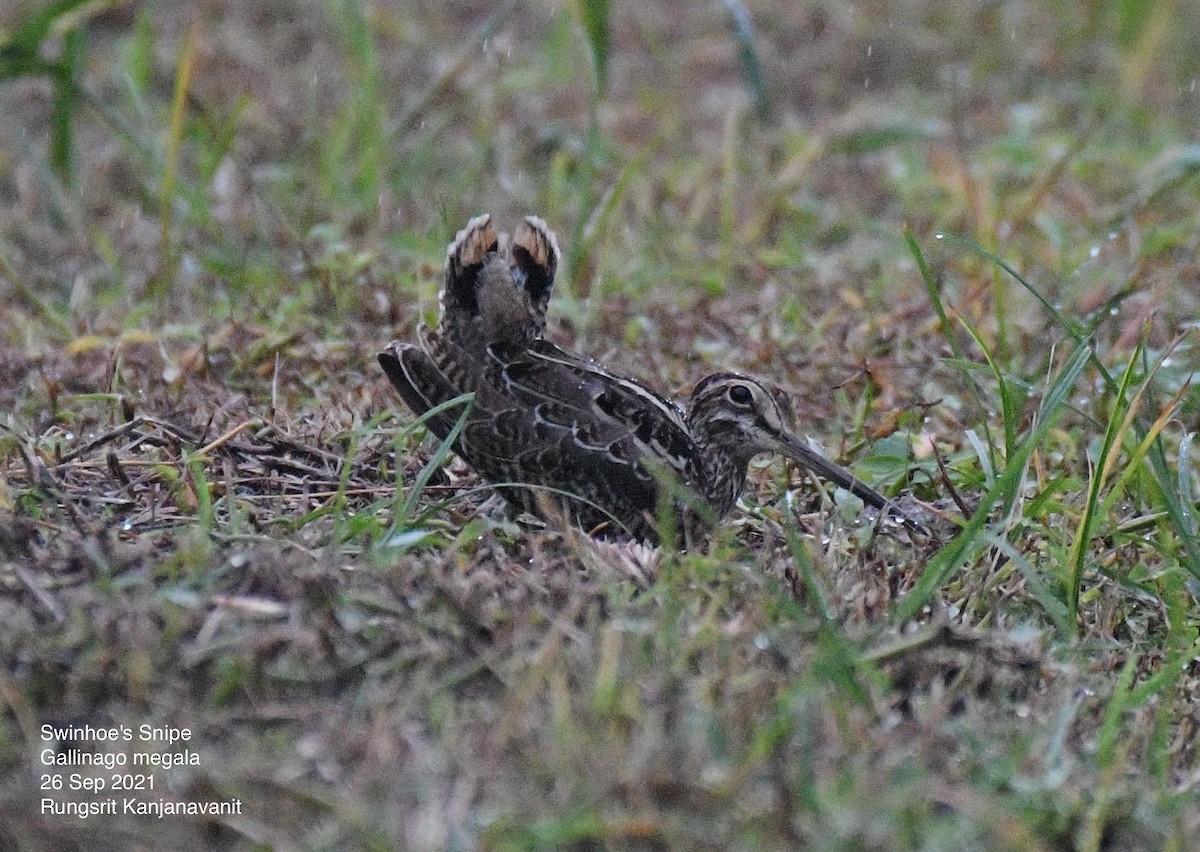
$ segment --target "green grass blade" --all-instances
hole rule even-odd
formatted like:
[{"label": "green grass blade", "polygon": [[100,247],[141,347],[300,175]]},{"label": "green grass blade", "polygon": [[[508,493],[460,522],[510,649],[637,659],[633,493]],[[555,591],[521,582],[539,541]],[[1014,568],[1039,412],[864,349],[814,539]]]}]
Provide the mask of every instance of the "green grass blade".
[{"label": "green grass blade", "polygon": [[1060,634],[1066,636],[1073,632],[1072,626],[1074,622],[1070,619],[1066,605],[1043,581],[1041,575],[1020,550],[1006,539],[993,533],[986,533],[987,544],[1008,558],[1024,579],[1028,590],[1054,624]]},{"label": "green grass blade", "polygon": [[801,539],[795,518],[789,504],[783,513],[786,541],[792,560],[804,582],[804,586],[815,606],[823,625],[829,626],[834,623],[834,610],[827,599],[827,595],[817,578],[811,555]]},{"label": "green grass blade", "polygon": [[990,444],[986,445],[974,429],[966,429],[964,435],[974,452],[978,461],[985,485],[990,488],[995,480],[995,463],[993,449]]},{"label": "green grass blade", "polygon": [[1194,469],[1192,462],[1192,447],[1196,433],[1190,431],[1182,438],[1179,450],[1178,473],[1178,478],[1181,512],[1181,530],[1192,536],[1197,534],[1196,522],[1194,513],[1195,499],[1193,493],[1192,478]]},{"label": "green grass blade", "polygon": [[396,513],[395,528],[403,528],[408,526],[417,502],[433,473],[441,467],[451,452],[454,443],[465,426],[474,404],[474,393],[462,395],[432,408],[421,417],[418,422],[425,422],[430,418],[452,408],[461,406],[462,410],[455,424],[445,438],[441,440],[435,452],[419,472],[412,486],[407,492],[403,503]]},{"label": "green grass blade", "polygon": [[[1191,575],[1200,580],[1200,537],[1188,529],[1183,507],[1175,489],[1169,486],[1175,479],[1166,460],[1166,454],[1161,440],[1156,439],[1151,446],[1150,453],[1151,467],[1162,488],[1167,512],[1180,535],[1187,558],[1184,564]],[[1013,268],[994,253],[973,241],[950,234],[944,234],[942,238],[951,244],[961,246],[998,265],[1033,295],[1062,329],[1079,342],[1086,340],[1086,334],[1074,320],[1068,318]],[[1093,352],[1092,363],[1112,395],[1117,393],[1117,381]],[[1200,172],[1187,172],[1188,177]]]},{"label": "green grass blade", "polygon": [[719,525],[719,519],[709,504],[695,491],[685,485],[671,468],[654,460],[647,459],[648,465],[658,484],[658,505],[656,509],[656,520],[662,546],[666,550],[678,550],[680,545],[686,545],[680,523],[679,506],[685,506],[712,529]]},{"label": "green grass blade", "polygon": [[578,6],[581,24],[584,30],[592,58],[595,75],[597,97],[603,97],[607,87],[608,67],[611,50],[610,8],[608,0],[579,0]]},{"label": "green grass blade", "polygon": [[31,15],[12,31],[10,36],[0,47],[0,79],[31,74],[44,74],[45,68],[39,57],[40,50],[60,20],[92,0],[60,0],[49,5],[38,14]]},{"label": "green grass blade", "polygon": [[1124,415],[1128,408],[1127,395],[1138,360],[1137,353],[1142,347],[1140,341],[1121,378],[1108,421],[1098,463],[1093,467],[1084,510],[1068,553],[1068,580],[1067,591],[1068,623],[1076,624],[1084,566],[1087,555],[1087,546],[1090,542],[1100,513],[1100,493],[1119,447],[1121,437],[1129,427],[1129,421]]},{"label": "green grass blade", "polygon": [[[1133,452],[1113,487],[1105,498],[1101,510],[1103,515],[1109,513],[1130,479],[1137,473],[1146,457],[1157,442],[1162,431],[1177,411],[1191,383],[1186,383],[1167,405],[1162,407],[1160,414]],[[1192,510],[1190,482],[1184,481],[1186,467],[1189,463],[1185,457],[1186,447],[1190,442],[1186,435],[1180,449],[1181,454],[1179,466],[1180,508],[1184,521],[1181,531],[1195,536],[1194,523],[1187,523]],[[1149,389],[1153,374],[1162,363],[1162,358],[1143,382],[1126,416],[1127,421],[1132,422],[1141,406],[1141,400]]]},{"label": "green grass blade", "polygon": [[942,300],[940,290],[926,259],[911,230],[906,228],[904,232],[905,241],[916,262],[929,298],[938,316],[941,329],[957,358],[962,361],[968,361],[961,352],[953,335],[953,328]]},{"label": "green grass blade", "polygon": [[[587,216],[577,229],[572,243],[573,247],[568,250],[569,268],[573,276],[579,275],[581,271],[592,267],[601,235],[624,199],[635,177],[642,172],[650,154],[657,146],[652,142],[641,149],[623,168],[615,180],[592,207]],[[572,291],[577,294],[581,292],[582,282],[577,277],[572,282]]]},{"label": "green grass blade", "polygon": [[333,200],[348,193],[363,210],[373,210],[377,204],[385,167],[385,151],[383,119],[386,111],[381,68],[376,44],[377,32],[369,6],[352,0],[325,0],[337,33],[350,83],[350,95],[342,104],[320,149],[323,190]]},{"label": "green grass blade", "polygon": [[996,381],[1001,403],[1001,414],[1005,437],[1005,456],[1011,455],[1015,444],[1020,413],[1019,401],[1015,400],[1010,384],[981,336],[960,314],[958,320],[977,345]]},{"label": "green grass blade", "polygon": [[738,58],[743,78],[750,93],[759,119],[764,122],[770,121],[771,115],[771,107],[766,80],[756,43],[752,19],[744,4],[739,0],[723,0],[730,16],[730,27],[737,49]]},{"label": "green grass blade", "polygon": [[212,494],[205,470],[203,457],[198,453],[194,455],[190,454],[186,457],[187,467],[191,477],[197,503],[197,513],[199,523],[202,529],[210,532],[214,529],[215,517],[213,507]]},{"label": "green grass blade", "polygon": [[174,283],[175,262],[172,244],[172,233],[176,177],[183,140],[187,97],[195,64],[198,29],[194,24],[185,34],[178,58],[171,107],[164,168],[159,195],[159,202],[161,207],[159,268],[152,282],[151,288],[155,297],[161,300],[166,298]]},{"label": "green grass blade", "polygon": [[[39,14],[32,15],[23,21],[0,46],[0,81],[26,76],[48,76],[53,86],[50,119],[50,164],[61,179],[68,183],[73,172],[72,124],[78,99],[76,81],[83,68],[84,31],[77,21],[71,15],[90,0],[61,0],[51,4]],[[61,58],[56,61],[46,61],[41,54],[44,44],[58,29],[64,33]]]},{"label": "green grass blade", "polygon": [[1066,316],[1048,299],[1009,264],[996,254],[984,248],[975,241],[952,234],[942,234],[946,244],[964,247],[981,257],[995,264],[1020,284],[1037,299],[1063,329],[1078,343],[1082,343],[1086,338],[1086,332],[1078,322]]},{"label": "green grass blade", "polygon": [[83,69],[84,45],[84,30],[76,26],[64,36],[63,57],[54,76],[53,98],[51,106],[50,161],[52,167],[64,181],[69,183],[73,174],[73,140],[72,125],[78,101],[75,82]]},{"label": "green grass blade", "polygon": [[[1189,530],[1179,496],[1171,485],[1176,480],[1170,469],[1161,440],[1155,439],[1150,448],[1149,456],[1153,473],[1160,484],[1167,511],[1182,541],[1186,557],[1184,566],[1195,578],[1200,579],[1200,536]],[[973,241],[945,233],[943,237],[949,244],[961,246],[998,265],[1036,298],[1062,328],[1078,342],[1082,343],[1086,338],[1086,332],[1079,323],[1067,317],[1014,269],[994,253],[983,248]],[[1110,393],[1115,394],[1117,390],[1117,380],[1093,353],[1093,365]],[[1139,432],[1145,428],[1138,423]],[[910,248],[915,244],[910,239]]]},{"label": "green grass blade", "polygon": [[1035,428],[1019,443],[1015,454],[1006,460],[1004,470],[980,502],[977,509],[961,532],[933,556],[913,589],[893,604],[893,619],[898,622],[906,621],[917,614],[957,569],[975,557],[988,544],[984,531],[993,506],[999,504],[1007,514],[1011,510],[1024,479],[1026,466],[1035,449],[1064,410],[1066,399],[1093,354],[1091,345],[1084,345],[1077,348],[1067,360],[1043,400]]},{"label": "green grass blade", "polygon": [[[1149,449],[1148,455],[1153,473],[1160,486],[1160,494],[1175,531],[1184,547],[1184,567],[1196,580],[1200,581],[1200,539],[1189,517],[1193,512],[1194,502],[1184,506],[1183,494],[1177,486],[1182,470],[1173,473],[1167,461],[1165,449],[1160,435],[1155,435]],[[1152,385],[1146,384],[1147,406],[1152,410],[1161,411],[1168,407],[1159,404]],[[1189,385],[1185,385],[1176,396],[1181,400]]]},{"label": "green grass blade", "polygon": [[1188,517],[1192,510],[1190,506],[1185,508],[1179,494],[1165,485],[1175,480],[1167,463],[1160,437],[1156,437],[1149,453],[1150,462],[1156,478],[1163,485],[1162,496],[1165,502],[1167,512],[1184,547],[1186,558],[1183,564],[1192,576],[1200,581],[1200,538],[1189,523]]},{"label": "green grass blade", "polygon": [[[954,364],[960,367],[967,381],[967,385],[978,407],[985,412],[990,407],[986,402],[983,392],[972,373],[976,364],[974,358],[968,358],[960,346],[947,310],[942,298],[940,288],[926,259],[911,229],[906,228],[904,233],[905,241],[916,263],[928,296],[939,320],[939,326],[954,356]],[[995,453],[990,433],[987,434],[989,464],[994,464]]]},{"label": "green grass blade", "polygon": [[1137,670],[1138,655],[1130,655],[1121,670],[1105,711],[1104,719],[1099,732],[1096,748],[1097,761],[1102,773],[1098,790],[1081,826],[1079,848],[1086,850],[1100,850],[1102,842],[1102,836],[1111,804],[1111,787],[1114,782],[1111,771],[1126,752],[1128,745],[1120,740],[1122,719],[1132,703],[1130,692]]},{"label": "green grass blade", "polygon": [[347,447],[343,458],[333,499],[333,504],[339,512],[344,512],[347,501],[346,494],[353,469],[354,461],[358,454],[359,444],[359,433],[355,431],[350,433]]}]

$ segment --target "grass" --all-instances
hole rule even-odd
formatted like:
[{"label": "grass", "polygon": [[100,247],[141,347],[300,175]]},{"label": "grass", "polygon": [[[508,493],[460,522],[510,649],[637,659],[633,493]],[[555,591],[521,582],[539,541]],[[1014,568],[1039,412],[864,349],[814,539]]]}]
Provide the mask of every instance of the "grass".
[{"label": "grass", "polygon": [[[17,4],[0,24],[0,300],[0,844],[17,848],[426,849],[649,848],[1193,848],[1200,840],[1197,753],[1200,562],[1195,499],[1197,178],[1194,26],[1175,4],[1010,3],[930,9],[925,4],[701,5],[690,16],[602,2],[447,13],[435,5],[294,0],[279,9],[233,0],[217,15],[151,2]],[[890,494],[912,493],[945,516],[928,543],[883,533],[779,461],[755,464],[744,500],[703,551],[650,550],[507,520],[469,470],[405,411],[374,364],[377,350],[433,318],[445,244],[470,215],[486,210],[504,227],[535,211],[556,228],[567,259],[552,309],[552,336],[674,393],[713,369],[744,370],[782,385],[817,442]],[[243,802],[242,813],[210,817],[65,817],[42,813],[42,724],[188,726],[199,765],[154,771],[170,799]]]}]

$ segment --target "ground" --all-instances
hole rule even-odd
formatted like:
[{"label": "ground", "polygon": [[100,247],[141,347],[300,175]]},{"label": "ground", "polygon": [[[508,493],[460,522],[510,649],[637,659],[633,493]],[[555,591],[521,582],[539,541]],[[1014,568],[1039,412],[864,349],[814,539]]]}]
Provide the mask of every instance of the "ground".
[{"label": "ground", "polygon": [[[202,2],[19,2],[0,11],[0,670],[0,847],[19,849],[762,849],[1180,849],[1200,846],[1200,550],[1195,513],[1200,214],[1198,17],[1192,4],[827,2],[644,3]],[[704,550],[650,549],[511,518],[467,467],[427,438],[376,367],[375,352],[434,320],[446,242],[480,211],[507,228],[534,212],[556,229],[565,257],[551,309],[550,336],[675,395],[718,368],[760,375],[792,396],[802,432],[880,489],[928,507],[933,537],[897,532],[777,459],[756,462],[744,498]],[[48,807],[110,798],[235,804],[237,813],[65,816]],[[115,793],[111,771],[46,762],[76,752],[182,762],[143,769],[156,788]],[[142,726],[188,740],[143,741]],[[96,729],[131,732],[109,743]]]}]

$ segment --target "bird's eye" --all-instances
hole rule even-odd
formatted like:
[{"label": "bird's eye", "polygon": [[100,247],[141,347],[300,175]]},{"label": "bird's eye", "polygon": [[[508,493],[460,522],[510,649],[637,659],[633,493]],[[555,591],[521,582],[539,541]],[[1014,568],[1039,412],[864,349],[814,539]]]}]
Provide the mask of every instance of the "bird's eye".
[{"label": "bird's eye", "polygon": [[750,405],[753,399],[753,395],[750,389],[744,385],[734,385],[728,391],[728,397],[731,402],[740,406],[746,406]]}]

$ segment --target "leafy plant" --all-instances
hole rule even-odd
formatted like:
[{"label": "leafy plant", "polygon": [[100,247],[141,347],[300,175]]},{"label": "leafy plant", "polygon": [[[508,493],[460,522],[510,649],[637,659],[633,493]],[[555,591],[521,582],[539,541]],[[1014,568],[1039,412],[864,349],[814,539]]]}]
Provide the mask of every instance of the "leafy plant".
[{"label": "leafy plant", "polygon": [[[51,124],[49,161],[63,180],[71,179],[73,164],[73,119],[80,96],[78,78],[83,65],[85,40],[81,20],[89,12],[102,5],[94,0],[56,0],[40,11],[30,15],[0,41],[0,83],[23,77],[46,77],[52,85]],[[60,55],[56,58],[49,58],[45,55],[52,40],[61,34],[63,40]]]}]

